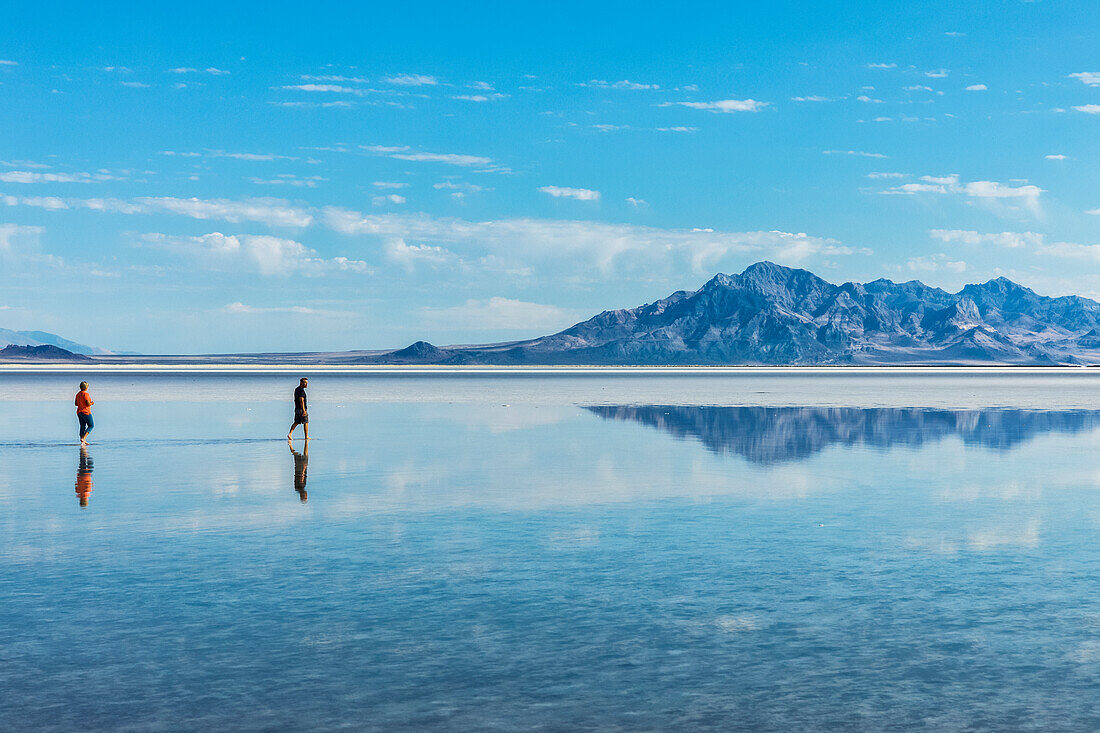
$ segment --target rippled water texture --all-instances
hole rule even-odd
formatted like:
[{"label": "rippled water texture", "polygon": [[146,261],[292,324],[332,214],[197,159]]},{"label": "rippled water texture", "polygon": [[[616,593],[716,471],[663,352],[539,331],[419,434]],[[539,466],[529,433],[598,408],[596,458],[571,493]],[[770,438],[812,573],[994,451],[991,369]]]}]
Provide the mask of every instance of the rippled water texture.
[{"label": "rippled water texture", "polygon": [[316,376],[310,387],[311,446],[285,441],[296,379],[283,376],[90,376],[97,425],[89,449],[79,449],[72,405],[74,376],[0,374],[0,724],[10,730],[262,730],[279,729],[620,730],[1025,729],[1100,729],[1100,376],[1082,375],[994,376],[883,376],[727,375],[714,377],[544,376]]}]

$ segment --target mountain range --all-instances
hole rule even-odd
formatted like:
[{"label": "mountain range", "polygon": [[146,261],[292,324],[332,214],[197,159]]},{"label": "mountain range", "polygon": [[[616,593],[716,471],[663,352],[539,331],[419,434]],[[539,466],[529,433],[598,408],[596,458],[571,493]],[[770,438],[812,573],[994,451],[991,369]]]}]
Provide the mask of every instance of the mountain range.
[{"label": "mountain range", "polygon": [[[249,354],[137,358],[181,364],[218,361],[248,363],[508,365],[1100,365],[1100,303],[1080,296],[1046,297],[1003,277],[951,293],[915,280],[899,283],[884,278],[866,283],[833,284],[808,271],[765,262],[753,264],[738,275],[717,274],[696,291],[678,291],[658,301],[633,308],[606,311],[555,334],[522,341],[474,346],[437,346],[420,340],[402,349],[298,354]],[[0,345],[53,346],[109,363],[134,360],[43,333],[0,330]]]},{"label": "mountain range", "polygon": [[765,261],[752,265],[739,275],[718,274],[696,291],[678,291],[661,300],[634,308],[607,311],[558,333],[525,341],[474,347],[437,347],[423,341],[395,351],[358,357],[359,363],[410,364],[772,365],[885,365],[978,364],[1043,365],[1100,363],[1100,303],[1080,296],[1047,297],[1002,277],[952,293],[915,280],[901,283],[881,279],[866,283],[832,284],[804,269],[789,268]]},{"label": "mountain range", "polygon": [[0,348],[11,346],[27,347],[46,346],[56,347],[75,354],[88,355],[107,355],[111,352],[71,341],[51,333],[40,331],[16,331],[0,328]]}]

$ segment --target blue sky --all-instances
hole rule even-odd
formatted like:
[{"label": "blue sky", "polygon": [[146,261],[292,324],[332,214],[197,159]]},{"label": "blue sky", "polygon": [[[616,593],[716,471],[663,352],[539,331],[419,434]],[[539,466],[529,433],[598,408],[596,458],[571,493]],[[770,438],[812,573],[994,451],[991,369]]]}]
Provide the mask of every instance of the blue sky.
[{"label": "blue sky", "polygon": [[763,259],[813,270],[831,281],[915,278],[950,289],[1004,274],[1043,293],[1100,296],[1100,74],[1094,2],[1001,0],[987,2],[555,3],[292,3],[90,4],[9,4],[0,11],[0,328],[48,330],[97,347],[150,353],[385,348],[424,338],[438,344],[509,340],[552,332],[604,309],[638,305]]}]

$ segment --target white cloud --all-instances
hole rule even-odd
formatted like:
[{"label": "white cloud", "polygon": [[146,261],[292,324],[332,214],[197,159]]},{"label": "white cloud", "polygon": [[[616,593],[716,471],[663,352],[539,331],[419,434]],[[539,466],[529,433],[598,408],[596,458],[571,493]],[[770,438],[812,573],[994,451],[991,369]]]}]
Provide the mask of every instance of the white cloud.
[{"label": "white cloud", "polygon": [[569,309],[501,297],[492,297],[485,300],[470,299],[461,305],[445,308],[422,307],[420,314],[426,325],[436,328],[479,330],[556,331],[568,327],[582,318],[584,314]]},{"label": "white cloud", "polygon": [[836,101],[833,99],[828,97],[816,95],[806,96],[792,97],[790,101],[799,102],[827,102]]},{"label": "white cloud", "polygon": [[344,83],[355,83],[364,84],[369,82],[368,78],[354,76],[332,75],[300,75],[300,78],[305,81],[335,82]]},{"label": "white cloud", "polygon": [[[179,74],[199,73],[200,69],[192,67],[176,67],[176,68],[167,69],[168,73]],[[202,70],[204,72],[211,75],[230,75],[229,71],[224,70],[214,67],[208,67]]]},{"label": "white cloud", "polygon": [[246,153],[228,152],[220,150],[207,150],[203,152],[163,150],[159,152],[160,155],[172,157],[194,157],[225,158],[250,161],[300,160],[295,156],[290,156],[274,154]]},{"label": "white cloud", "polygon": [[582,201],[597,201],[600,197],[600,192],[595,190],[578,188],[551,186],[544,186],[537,189],[541,192],[557,198],[570,198]]},{"label": "white cloud", "polygon": [[290,306],[260,307],[248,305],[240,302],[233,302],[218,310],[225,313],[237,315],[270,314],[311,315],[333,317],[344,317],[352,314],[346,311],[325,310],[301,306]]},{"label": "white cloud", "polygon": [[353,106],[351,102],[341,100],[339,101],[313,102],[290,102],[286,101],[280,102],[270,102],[271,105],[292,108],[349,108]]},{"label": "white cloud", "polygon": [[92,173],[83,172],[71,173],[45,173],[33,171],[2,171],[0,175],[0,182],[15,183],[89,183],[118,180],[123,180],[118,176],[102,172]]},{"label": "white cloud", "polygon": [[482,94],[466,95],[452,95],[451,99],[462,101],[468,101],[478,103],[482,103],[505,98],[509,95],[497,93],[486,95]]},{"label": "white cloud", "polygon": [[316,176],[300,177],[293,174],[280,174],[270,179],[264,179],[256,177],[249,178],[253,183],[261,185],[281,185],[295,187],[317,188],[318,182],[328,180],[320,176]]},{"label": "white cloud", "polygon": [[876,69],[881,70],[898,68],[896,63],[870,63],[866,65],[866,68],[871,69]]},{"label": "white cloud", "polygon": [[396,194],[389,194],[387,195],[381,195],[372,197],[372,204],[376,206],[391,204],[400,205],[406,203],[406,197]]},{"label": "white cloud", "polygon": [[285,90],[292,90],[308,92],[333,93],[349,94],[360,96],[364,95],[364,90],[335,84],[328,84],[306,83],[307,84],[285,85],[278,88]]},{"label": "white cloud", "polygon": [[1067,242],[1053,242],[1042,246],[1039,250],[1040,254],[1066,258],[1090,260],[1096,262],[1100,262],[1100,245],[1091,245]]},{"label": "white cloud", "polygon": [[656,90],[660,89],[659,85],[653,84],[640,83],[627,80],[623,80],[614,82],[609,82],[605,80],[594,80],[584,83],[579,83],[578,86],[599,88],[604,89],[631,90]]},{"label": "white cloud", "polygon": [[16,61],[4,59],[0,59],[0,66],[15,66],[20,65]]},{"label": "white cloud", "polygon": [[53,166],[46,164],[24,160],[0,160],[0,166],[15,168],[45,169],[49,169]]},{"label": "white cloud", "polygon": [[434,76],[417,74],[402,74],[382,78],[384,82],[392,85],[405,86],[434,86],[440,83]]},{"label": "white cloud", "polygon": [[130,215],[161,213],[169,213],[204,220],[219,220],[233,223],[254,222],[280,227],[304,228],[313,222],[313,217],[309,212],[282,199],[268,198],[253,198],[238,200],[159,197],[141,197],[131,200],[100,198],[83,199],[73,198],[0,196],[0,202],[10,206],[31,206],[50,209],[77,209],[82,208],[100,212]]},{"label": "white cloud", "polygon": [[384,189],[400,189],[409,187],[410,183],[401,182],[375,181],[371,185],[377,188]]},{"label": "white cloud", "polygon": [[1041,245],[1044,240],[1044,234],[1032,232],[1014,232],[984,233],[968,230],[954,230],[934,229],[929,232],[933,238],[945,243],[955,243],[975,246],[990,245],[1008,248],[1020,248]]},{"label": "white cloud", "polygon": [[306,227],[313,221],[313,217],[307,212],[290,204],[285,200],[260,198],[239,200],[160,197],[139,197],[133,201],[154,211],[162,211],[204,220],[219,220],[235,223],[250,221],[283,227]]},{"label": "white cloud", "polygon": [[[868,250],[850,248],[834,240],[805,234],[776,231],[730,232],[659,228],[596,222],[521,218],[477,222],[454,218],[435,218],[422,214],[383,214],[369,215],[330,207],[324,211],[325,224],[342,234],[367,236],[387,242],[401,242],[396,251],[406,256],[447,257],[450,263],[459,259],[453,250],[461,250],[465,267],[496,271],[503,270],[524,271],[536,265],[550,270],[565,269],[578,277],[591,277],[593,269],[605,274],[617,269],[648,278],[654,272],[686,266],[699,273],[708,272],[735,257],[740,265],[746,257],[763,257],[795,264],[811,257],[869,254]],[[408,247],[433,247],[437,249],[409,251]]]},{"label": "white cloud", "polygon": [[889,157],[884,154],[852,150],[825,150],[821,152],[826,155],[845,155],[881,159]]},{"label": "white cloud", "polygon": [[931,87],[923,85],[914,85],[912,86],[906,86],[904,89],[907,91],[926,91],[930,92],[934,91]]},{"label": "white cloud", "polygon": [[0,224],[0,252],[10,254],[14,253],[21,248],[27,246],[36,246],[39,238],[44,231],[44,227],[13,224]]},{"label": "white cloud", "polygon": [[1047,160],[1068,160],[1069,156],[1062,154],[1048,154],[1043,157]]},{"label": "white cloud", "polygon": [[968,91],[985,91],[989,88],[984,84],[975,84],[966,87],[965,90]]},{"label": "white cloud", "polygon": [[698,127],[686,126],[673,126],[671,127],[661,127],[655,128],[657,131],[664,132],[693,133],[698,131]]},{"label": "white cloud", "polygon": [[867,174],[867,178],[874,179],[899,179],[908,177],[908,174],[896,172],[872,172]]},{"label": "white cloud", "polygon": [[316,252],[297,241],[266,235],[226,235],[219,232],[198,236],[177,236],[155,233],[143,235],[141,240],[148,244],[195,257],[203,264],[213,269],[238,269],[243,267],[264,276],[288,276],[295,273],[317,275],[332,271],[365,272],[370,270],[365,262],[340,257],[329,259],[318,258]]},{"label": "white cloud", "polygon": [[925,72],[925,76],[931,78],[944,78],[948,76],[948,70],[940,68],[942,69],[939,69]]},{"label": "white cloud", "polygon": [[425,264],[433,266],[456,263],[459,259],[455,254],[444,248],[437,246],[423,244],[417,245],[408,245],[403,239],[395,238],[387,241],[385,245],[385,252],[388,259],[410,270],[419,264]]},{"label": "white cloud", "polygon": [[866,95],[861,95],[857,97],[857,101],[867,103],[878,104],[882,104],[883,100],[870,97]]},{"label": "white cloud", "polygon": [[132,88],[148,88],[151,86],[146,83],[134,81],[121,81],[121,85]]},{"label": "white cloud", "polygon": [[646,201],[639,198],[631,197],[626,197],[625,201],[635,207],[643,206],[647,204]]},{"label": "white cloud", "polygon": [[981,198],[1018,198],[1036,202],[1043,190],[1035,185],[1026,185],[1014,187],[991,181],[976,181],[965,184],[964,191],[969,196]]},{"label": "white cloud", "polygon": [[1086,105],[1074,106],[1073,109],[1077,111],[1089,114],[1100,114],[1100,104],[1088,104]]},{"label": "white cloud", "polygon": [[704,110],[716,113],[755,112],[766,106],[770,103],[749,99],[742,100],[730,99],[707,102],[696,102],[686,101],[662,103],[656,106],[665,107],[678,105],[694,109]]},{"label": "white cloud", "polygon": [[0,195],[0,203],[9,206],[28,206],[50,210],[64,210],[70,208],[65,200],[58,197],[18,197],[6,195]]},{"label": "white cloud", "polygon": [[505,170],[496,166],[491,158],[464,154],[437,153],[414,151],[408,146],[394,146],[362,145],[361,149],[374,154],[401,160],[417,162],[434,162],[463,167],[482,167],[495,171],[493,172]]},{"label": "white cloud", "polygon": [[928,257],[918,257],[912,258],[907,261],[906,266],[910,271],[925,272],[931,272],[945,270],[956,273],[960,273],[966,270],[967,265],[964,261],[952,260],[946,255],[942,253],[938,253]]},{"label": "white cloud", "polygon": [[1039,199],[1044,190],[1034,185],[1012,186],[993,181],[977,181],[962,183],[957,175],[947,176],[921,176],[922,183],[907,183],[878,192],[884,194],[905,194],[909,195],[929,193],[963,195],[975,199],[1002,202],[1006,204],[1016,200],[1033,214],[1039,214]]},{"label": "white cloud", "polygon": [[467,88],[473,89],[481,91],[495,91],[494,85],[488,82],[482,81],[475,81],[467,84]]},{"label": "white cloud", "polygon": [[443,181],[438,183],[433,184],[433,188],[439,190],[449,190],[467,193],[473,193],[485,191],[490,189],[479,185],[466,182]]},{"label": "white cloud", "polygon": [[1091,86],[1100,86],[1100,72],[1078,72],[1069,74],[1067,78],[1074,78],[1078,79],[1085,84]]}]

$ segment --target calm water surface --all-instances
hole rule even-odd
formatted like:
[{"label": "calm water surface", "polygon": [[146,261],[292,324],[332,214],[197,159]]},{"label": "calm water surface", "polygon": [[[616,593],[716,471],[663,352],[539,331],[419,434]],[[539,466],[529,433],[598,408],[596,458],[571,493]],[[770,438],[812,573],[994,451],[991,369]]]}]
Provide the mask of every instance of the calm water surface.
[{"label": "calm water surface", "polygon": [[1098,729],[1100,719],[1100,376],[806,376],[796,374],[707,377],[552,376],[316,377],[309,388],[313,443],[286,445],[295,378],[268,376],[92,376],[96,429],[86,452],[77,446],[71,376],[0,374],[0,724],[11,730],[260,730],[281,729],[609,730]]}]

